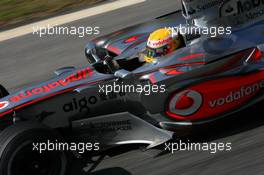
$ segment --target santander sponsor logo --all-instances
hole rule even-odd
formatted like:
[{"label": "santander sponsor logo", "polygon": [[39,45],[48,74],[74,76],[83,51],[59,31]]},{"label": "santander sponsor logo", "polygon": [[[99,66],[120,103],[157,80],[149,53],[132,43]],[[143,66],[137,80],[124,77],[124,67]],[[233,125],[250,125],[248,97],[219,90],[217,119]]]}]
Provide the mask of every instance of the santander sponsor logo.
[{"label": "santander sponsor logo", "polygon": [[212,108],[219,107],[227,104],[234,103],[236,102],[252,95],[255,95],[260,89],[264,88],[264,80],[261,81],[257,83],[253,84],[252,84],[248,86],[242,86],[239,90],[235,91],[231,91],[227,96],[212,100],[213,101],[209,101],[209,106]]},{"label": "santander sponsor logo", "polygon": [[5,108],[9,105],[9,102],[7,101],[4,101],[0,102],[0,110],[1,110]]},{"label": "santander sponsor logo", "polygon": [[38,87],[28,90],[10,98],[9,100],[12,102],[18,102],[24,99],[31,97],[31,96],[49,92],[59,87],[63,87],[67,86],[72,83],[85,79],[92,76],[93,75],[93,71],[92,70],[89,66],[88,68],[78,71],[77,72],[70,75],[64,79],[63,79],[49,83],[49,84],[39,87]]}]

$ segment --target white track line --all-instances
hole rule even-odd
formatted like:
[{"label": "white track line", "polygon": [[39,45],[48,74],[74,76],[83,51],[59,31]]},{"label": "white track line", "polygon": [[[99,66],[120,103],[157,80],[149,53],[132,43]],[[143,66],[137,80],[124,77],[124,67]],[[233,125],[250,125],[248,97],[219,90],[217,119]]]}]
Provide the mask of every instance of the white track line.
[{"label": "white track line", "polygon": [[33,33],[33,28],[34,26],[43,27],[47,26],[49,24],[50,27],[54,27],[53,26],[65,24],[71,22],[85,18],[108,12],[122,8],[144,2],[147,0],[118,0],[113,2],[97,6],[83,10],[76,12],[51,18],[46,20],[43,20],[38,22],[23,26],[17,28],[2,32],[0,32],[0,42],[6,40],[17,37],[25,35],[31,33]]}]

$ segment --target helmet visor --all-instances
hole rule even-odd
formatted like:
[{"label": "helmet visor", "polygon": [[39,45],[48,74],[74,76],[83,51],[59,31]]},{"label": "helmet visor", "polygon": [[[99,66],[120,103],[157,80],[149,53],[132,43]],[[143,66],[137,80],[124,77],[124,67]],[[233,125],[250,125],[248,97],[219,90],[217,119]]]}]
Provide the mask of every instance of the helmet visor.
[{"label": "helmet visor", "polygon": [[167,54],[168,52],[168,45],[165,45],[165,46],[158,48],[153,48],[147,47],[144,52],[145,55],[150,58],[155,58],[163,56]]}]

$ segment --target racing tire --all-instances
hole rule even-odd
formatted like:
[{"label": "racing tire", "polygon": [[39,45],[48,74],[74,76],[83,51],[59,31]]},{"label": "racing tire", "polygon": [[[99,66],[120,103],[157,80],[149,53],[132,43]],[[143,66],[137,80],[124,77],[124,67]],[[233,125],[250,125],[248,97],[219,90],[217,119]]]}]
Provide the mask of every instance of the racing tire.
[{"label": "racing tire", "polygon": [[9,95],[8,91],[1,85],[0,86],[0,98],[2,98],[8,95]]},{"label": "racing tire", "polygon": [[58,134],[53,130],[39,124],[35,123],[27,122],[23,122],[9,127],[4,130],[0,133],[0,174],[3,175],[66,175],[68,171],[67,170],[67,156],[64,152],[60,151],[46,151],[41,153],[36,150],[34,151],[34,144],[39,143],[47,143],[48,140],[53,141],[58,141]]}]

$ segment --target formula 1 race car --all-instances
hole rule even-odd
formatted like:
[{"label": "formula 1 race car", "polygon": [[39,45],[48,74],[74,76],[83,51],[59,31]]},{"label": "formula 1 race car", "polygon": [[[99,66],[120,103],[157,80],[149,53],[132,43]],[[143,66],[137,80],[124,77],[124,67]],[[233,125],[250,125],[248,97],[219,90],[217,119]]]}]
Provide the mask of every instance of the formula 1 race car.
[{"label": "formula 1 race car", "polygon": [[161,27],[176,26],[185,22],[183,18],[176,12],[158,18],[150,22],[116,32],[96,39],[88,43],[85,52],[90,64],[82,68],[67,67],[56,70],[56,76],[49,80],[33,86],[24,88],[11,94],[1,85],[0,88],[0,175],[63,175],[67,173],[67,150],[75,150],[76,155],[78,143],[91,143],[85,149],[95,151],[104,150],[117,145],[140,143],[146,144],[151,148],[170,140],[175,133],[183,128],[212,122],[249,107],[264,99],[264,61],[263,57],[264,23],[259,22],[237,31],[230,35],[226,35],[213,38],[196,36],[186,37],[186,47],[166,56],[153,64],[139,61],[137,54],[146,44],[147,37],[151,31]]}]

